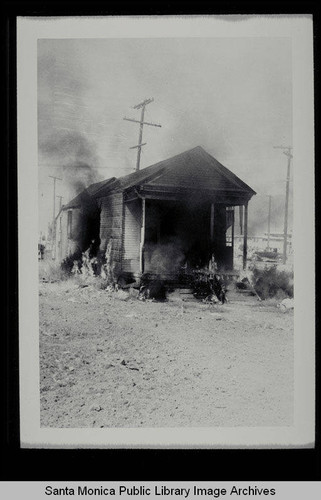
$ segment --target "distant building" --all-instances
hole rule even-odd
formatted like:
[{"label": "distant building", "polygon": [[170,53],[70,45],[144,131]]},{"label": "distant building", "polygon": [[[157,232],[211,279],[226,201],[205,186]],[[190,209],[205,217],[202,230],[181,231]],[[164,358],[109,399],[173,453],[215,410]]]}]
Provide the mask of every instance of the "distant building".
[{"label": "distant building", "polygon": [[[268,238],[268,234],[266,232],[264,235],[258,236],[248,236],[248,245],[249,251],[257,250],[262,251],[266,250],[269,247],[271,251],[275,251],[279,253],[283,253],[284,237],[283,233],[270,233],[270,238]],[[289,233],[287,237],[287,253],[290,254],[292,253],[292,233]],[[243,244],[243,236],[237,235],[235,237],[235,245],[239,246]]]}]

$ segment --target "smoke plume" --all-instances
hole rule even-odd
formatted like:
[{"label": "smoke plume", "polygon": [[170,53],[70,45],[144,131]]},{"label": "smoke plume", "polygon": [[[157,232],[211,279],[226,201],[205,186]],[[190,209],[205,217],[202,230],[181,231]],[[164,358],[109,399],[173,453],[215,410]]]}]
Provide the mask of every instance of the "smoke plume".
[{"label": "smoke plume", "polygon": [[148,245],[147,251],[145,253],[145,263],[146,269],[160,275],[168,273],[174,273],[178,272],[180,268],[183,264],[185,260],[185,256],[180,246],[179,241],[175,242],[177,243],[172,242],[163,244],[152,245]]},{"label": "smoke plume", "polygon": [[63,181],[68,188],[70,196],[76,195],[91,184],[100,180],[101,178],[96,168],[98,164],[98,160],[95,151],[95,146],[81,132],[71,131],[57,130],[54,134],[46,138],[40,145],[40,151],[63,167]]},{"label": "smoke plume", "polygon": [[38,144],[41,161],[46,165],[62,169],[64,190],[69,199],[76,195],[91,184],[102,179],[97,170],[98,163],[97,144],[89,138],[93,121],[90,108],[87,104],[87,94],[90,88],[88,77],[84,67],[77,58],[76,49],[72,41],[65,43],[58,41],[41,41],[38,46]]}]

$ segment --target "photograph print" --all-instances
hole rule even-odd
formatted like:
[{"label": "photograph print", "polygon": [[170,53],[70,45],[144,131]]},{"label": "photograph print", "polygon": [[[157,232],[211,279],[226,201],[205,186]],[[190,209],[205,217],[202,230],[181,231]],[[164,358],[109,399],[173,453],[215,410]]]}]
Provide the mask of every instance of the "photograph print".
[{"label": "photograph print", "polygon": [[74,37],[37,37],[37,135],[38,219],[39,369],[40,429],[58,430],[172,429],[224,429],[290,428],[295,425],[295,319],[294,296],[295,272],[294,167],[296,151],[293,136],[293,48],[290,36],[226,36],[174,36]]}]

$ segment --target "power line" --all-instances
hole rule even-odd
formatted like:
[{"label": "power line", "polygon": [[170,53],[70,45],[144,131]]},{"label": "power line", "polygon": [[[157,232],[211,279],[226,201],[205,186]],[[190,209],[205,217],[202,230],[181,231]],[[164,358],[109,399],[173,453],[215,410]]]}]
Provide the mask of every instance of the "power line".
[{"label": "power line", "polygon": [[[64,168],[68,169],[68,166],[55,164],[52,164],[38,163],[38,167],[53,168],[59,168],[63,169]],[[104,166],[96,167],[97,166],[93,167],[92,166],[93,170],[102,169],[109,169],[112,167],[108,166]]]}]

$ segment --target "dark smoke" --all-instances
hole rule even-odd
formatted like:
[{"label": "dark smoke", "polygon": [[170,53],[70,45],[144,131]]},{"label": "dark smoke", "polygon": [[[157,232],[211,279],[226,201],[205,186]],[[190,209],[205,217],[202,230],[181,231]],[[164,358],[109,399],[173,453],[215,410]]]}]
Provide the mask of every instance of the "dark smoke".
[{"label": "dark smoke", "polygon": [[40,151],[45,154],[60,160],[71,161],[82,161],[92,163],[97,161],[94,144],[90,142],[84,134],[75,130],[66,131],[66,130],[54,128],[39,144]]},{"label": "dark smoke", "polygon": [[179,242],[178,238],[176,242],[169,242],[162,244],[150,244],[146,245],[145,257],[146,261],[145,264],[147,269],[151,271],[160,275],[168,273],[174,273],[178,272],[185,260],[185,256],[181,248],[180,240]]},{"label": "dark smoke", "polygon": [[81,132],[73,131],[58,130],[44,140],[39,145],[40,151],[63,167],[63,181],[69,187],[70,196],[76,195],[91,184],[100,180],[101,177],[96,169],[98,162],[94,144],[89,141]]},{"label": "dark smoke", "polygon": [[98,175],[96,171],[89,165],[85,163],[80,162],[76,162],[76,163],[63,166],[63,176],[65,184],[68,185],[70,192],[76,195],[80,193],[84,189],[94,183],[98,181]]},{"label": "dark smoke", "polygon": [[86,108],[86,94],[90,88],[86,69],[77,60],[77,53],[73,41],[41,40],[38,44],[38,144],[41,161],[50,166],[63,168],[63,183],[67,186],[70,198],[74,196],[94,182],[102,180],[97,171],[98,161],[96,144],[87,137],[86,128],[91,119],[90,109]]}]

